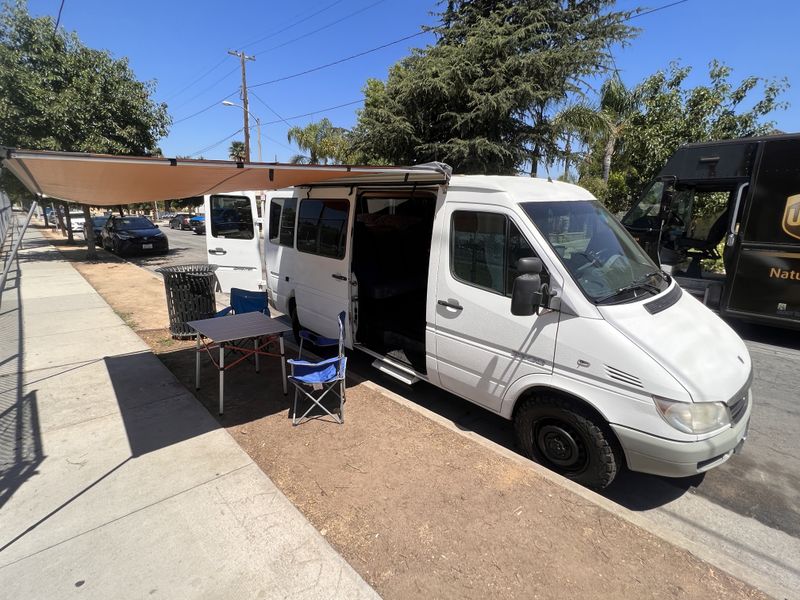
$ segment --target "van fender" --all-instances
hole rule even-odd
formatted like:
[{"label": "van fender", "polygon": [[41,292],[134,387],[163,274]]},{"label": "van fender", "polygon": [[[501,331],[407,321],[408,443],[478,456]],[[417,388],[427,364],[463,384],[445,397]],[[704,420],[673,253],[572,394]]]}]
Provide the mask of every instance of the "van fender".
[{"label": "van fender", "polygon": [[608,425],[621,425],[667,439],[682,441],[695,441],[697,436],[682,433],[673,428],[658,414],[651,396],[646,393],[638,393],[619,387],[590,380],[582,380],[556,371],[555,375],[539,374],[527,375],[513,382],[504,394],[500,409],[500,415],[508,419],[513,419],[515,409],[520,399],[534,391],[553,392],[572,397],[592,411]]},{"label": "van fender", "polygon": [[511,420],[518,401],[526,396],[530,390],[552,391],[573,397],[589,406],[595,411],[608,423],[610,418],[595,403],[590,400],[592,388],[576,380],[561,377],[555,378],[551,375],[542,373],[523,376],[512,383],[507,389],[503,397],[500,411],[500,415],[505,418]]}]

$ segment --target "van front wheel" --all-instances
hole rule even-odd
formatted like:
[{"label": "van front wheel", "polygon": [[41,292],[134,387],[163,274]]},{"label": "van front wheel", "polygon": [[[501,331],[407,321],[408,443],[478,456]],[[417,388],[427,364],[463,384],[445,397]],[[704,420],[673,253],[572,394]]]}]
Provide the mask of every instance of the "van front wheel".
[{"label": "van front wheel", "polygon": [[603,422],[599,422],[577,403],[557,396],[539,396],[525,400],[516,412],[514,419],[514,425],[518,441],[527,456],[564,476],[590,488],[599,489],[607,487],[613,480],[621,464],[621,455],[615,444],[608,426]]}]

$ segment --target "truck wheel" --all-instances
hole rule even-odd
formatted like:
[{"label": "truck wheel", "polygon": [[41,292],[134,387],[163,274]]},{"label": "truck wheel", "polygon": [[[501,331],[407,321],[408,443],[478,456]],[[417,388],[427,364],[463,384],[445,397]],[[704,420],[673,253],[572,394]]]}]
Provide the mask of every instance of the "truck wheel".
[{"label": "truck wheel", "polygon": [[556,472],[582,485],[596,489],[603,489],[611,483],[622,463],[621,454],[606,423],[600,422],[575,402],[555,396],[544,395],[526,399],[515,413],[514,426],[518,441],[527,456]]}]

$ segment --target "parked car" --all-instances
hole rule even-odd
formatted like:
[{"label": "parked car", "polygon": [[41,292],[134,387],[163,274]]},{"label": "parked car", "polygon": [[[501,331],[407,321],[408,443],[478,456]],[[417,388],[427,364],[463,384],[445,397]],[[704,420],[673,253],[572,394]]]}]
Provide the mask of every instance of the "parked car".
[{"label": "parked car", "polygon": [[187,230],[191,230],[190,220],[192,215],[188,213],[178,213],[169,221],[169,225],[171,229]]},{"label": "parked car", "polygon": [[[101,241],[101,237],[102,229],[108,221],[109,216],[94,216],[91,221],[94,232],[95,241],[98,246]],[[84,238],[88,239],[89,224],[84,222],[83,229]]]},{"label": "parked car", "polygon": [[205,234],[206,229],[205,226],[205,215],[199,214],[201,215],[196,215],[190,219],[190,224],[191,228],[196,234],[200,235]]},{"label": "parked car", "polygon": [[[81,211],[70,211],[69,214],[71,229],[74,232],[83,232],[84,225],[85,221],[85,214]],[[65,220],[65,227],[66,225],[66,218]]]},{"label": "parked car", "polygon": [[103,248],[119,255],[131,253],[167,253],[169,249],[168,237],[154,224],[148,218],[141,216],[112,216],[108,220],[102,230],[101,236]]}]

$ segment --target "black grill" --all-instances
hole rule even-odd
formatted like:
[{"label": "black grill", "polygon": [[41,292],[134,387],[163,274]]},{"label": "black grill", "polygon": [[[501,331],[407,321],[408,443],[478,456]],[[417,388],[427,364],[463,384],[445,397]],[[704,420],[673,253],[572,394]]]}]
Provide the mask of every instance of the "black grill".
[{"label": "black grill", "polygon": [[732,424],[737,424],[745,414],[748,402],[748,394],[746,390],[739,398],[729,405],[729,409],[730,411]]}]

